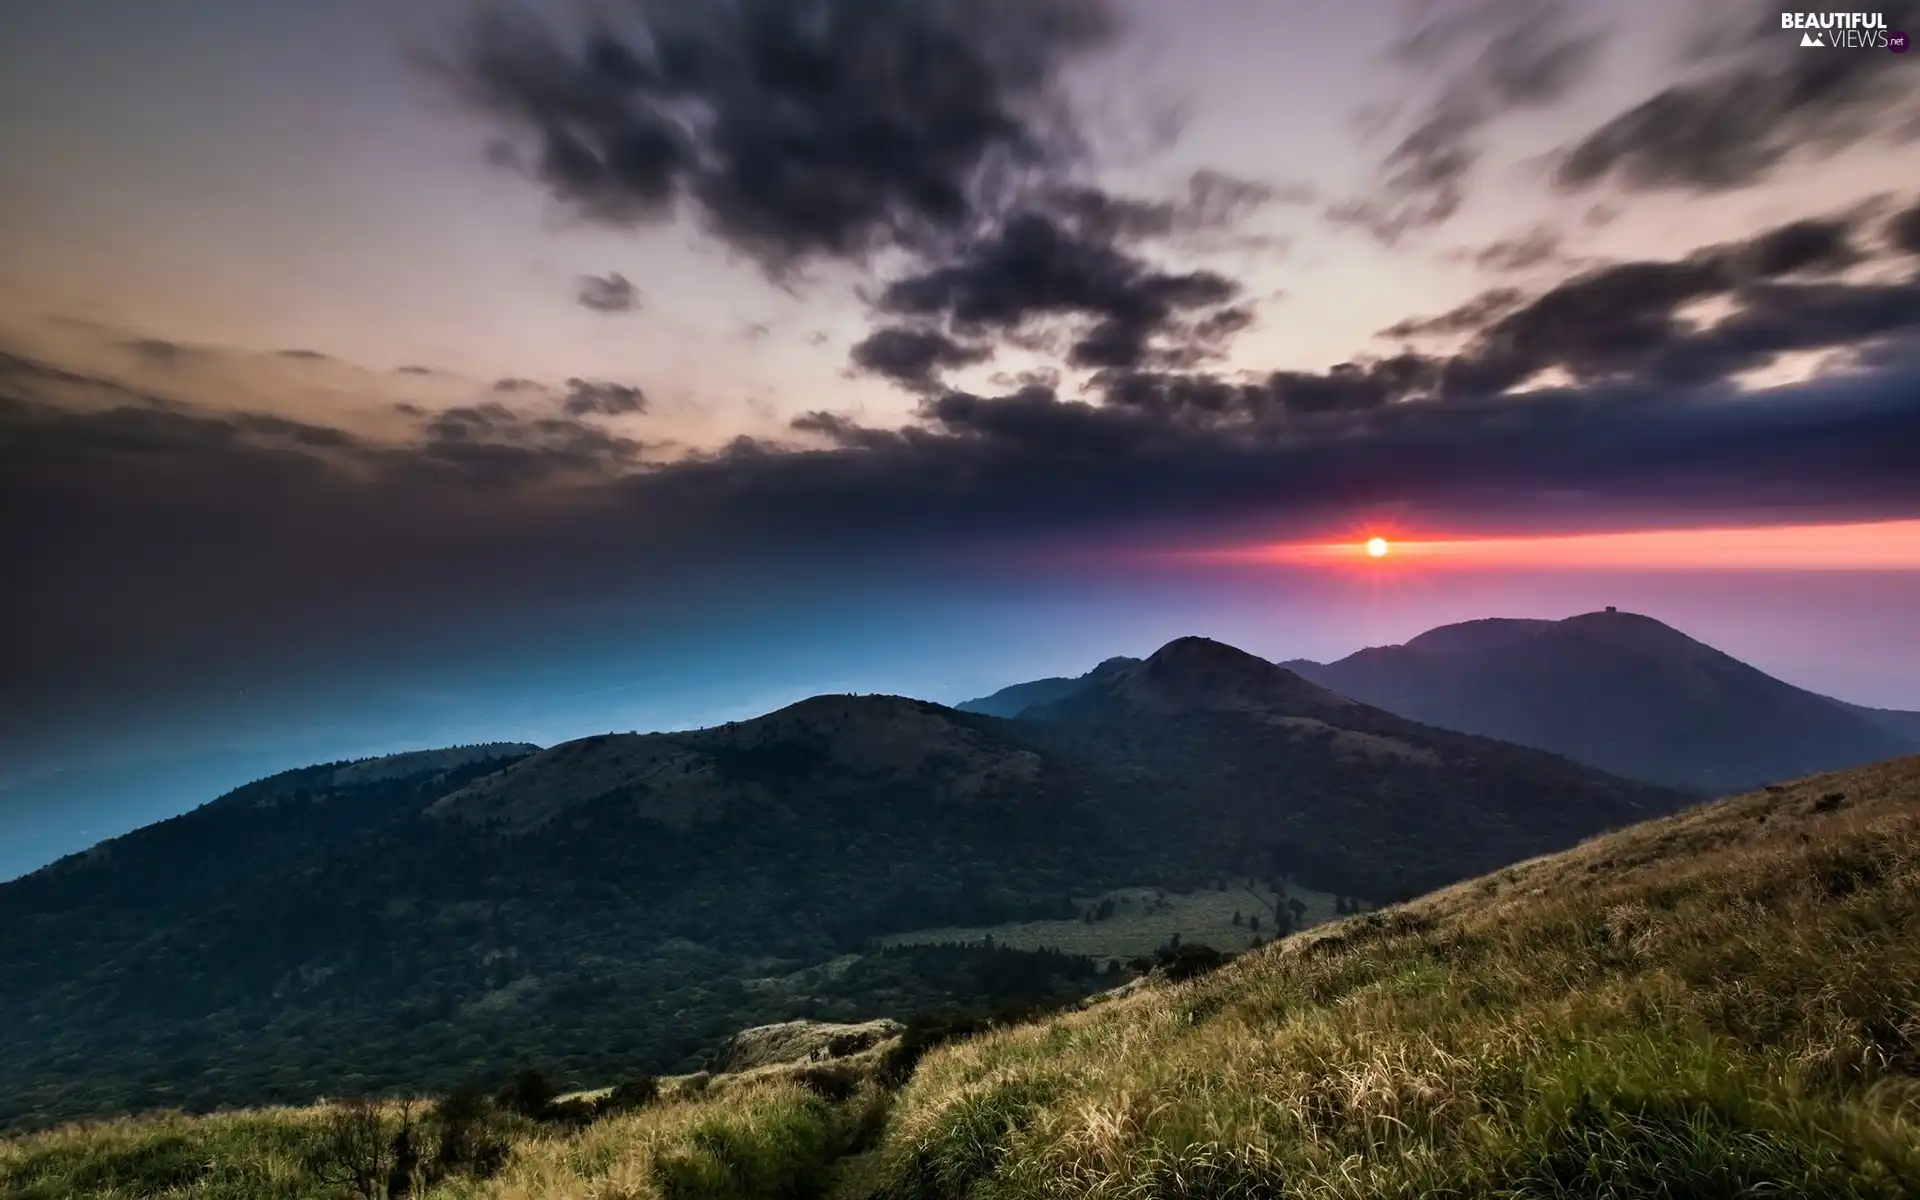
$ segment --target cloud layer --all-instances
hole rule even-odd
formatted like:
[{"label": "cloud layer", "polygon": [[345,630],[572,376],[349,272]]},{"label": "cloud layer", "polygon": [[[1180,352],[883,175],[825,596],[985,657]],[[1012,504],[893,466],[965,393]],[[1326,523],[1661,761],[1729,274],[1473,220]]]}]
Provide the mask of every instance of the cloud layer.
[{"label": "cloud layer", "polygon": [[659,220],[689,207],[718,238],[778,274],[816,257],[857,257],[888,244],[919,244],[966,232],[977,212],[992,206],[1023,172],[1043,171],[1072,158],[1080,148],[1058,105],[1057,78],[1067,63],[1109,41],[1118,25],[1099,0],[828,0],[802,5],[783,0],[627,0],[570,29],[515,8],[490,7],[438,66],[468,101],[500,127],[494,157],[533,176],[560,202],[585,219],[620,226]]},{"label": "cloud layer", "polygon": [[[1779,5],[1746,3],[1745,16],[1724,44],[1706,46],[1702,72],[1670,85],[1597,128],[1565,152],[1555,176],[1562,188],[1578,191],[1606,181],[1631,190],[1670,189],[1717,191],[1754,185],[1794,160],[1817,159],[1868,139],[1886,139],[1889,149],[1920,134],[1920,78],[1905,58],[1878,49],[1835,46],[1809,54],[1795,34],[1781,30]],[[1914,0],[1888,0],[1876,7],[1890,30],[1909,29],[1920,23],[1920,4]]]},{"label": "cloud layer", "polygon": [[[558,599],[621,603],[688,590],[746,560],[895,564],[972,547],[1126,546],[1319,531],[1378,508],[1437,525],[1583,529],[1678,522],[1913,516],[1920,500],[1920,203],[1839,206],[1688,254],[1609,262],[1573,258],[1550,227],[1474,250],[1493,287],[1444,313],[1407,315],[1381,332],[1390,348],[1318,371],[1246,366],[1247,333],[1267,318],[1235,255],[1279,247],[1251,229],[1278,205],[1310,210],[1392,246],[1452,219],[1473,189],[1490,129],[1514,111],[1552,106],[1583,86],[1610,43],[1569,8],[1492,0],[1431,11],[1393,51],[1437,102],[1389,141],[1369,191],[1330,204],[1316,189],[1201,169],[1174,196],[1128,193],[1099,181],[1064,79],[1121,32],[1116,14],[1097,0],[616,0],[564,21],[541,9],[489,7],[432,64],[495,138],[494,154],[577,220],[620,231],[681,216],[797,294],[829,263],[867,281],[848,370],[898,386],[912,419],[881,422],[827,404],[780,435],[692,451],[649,443],[649,395],[629,380],[507,376],[440,403],[388,402],[375,426],[236,410],[187,387],[209,348],[116,334],[93,373],[0,355],[0,561],[23,565],[0,595],[0,706],[11,730],[62,698],[327,637],[436,628],[473,613],[556,610]],[[1895,66],[1784,51],[1746,24],[1671,83],[1572,140],[1553,158],[1554,187],[1598,199],[1651,188],[1709,191],[1741,188],[1842,145],[1893,137],[1914,77]],[[671,299],[615,273],[575,278],[572,303],[644,322]],[[417,388],[463,388],[451,373],[414,365],[381,374]],[[274,353],[287,371],[358,371],[315,350]],[[1761,391],[1748,381],[1804,359],[1819,369]],[[112,378],[135,366],[151,392]]]}]

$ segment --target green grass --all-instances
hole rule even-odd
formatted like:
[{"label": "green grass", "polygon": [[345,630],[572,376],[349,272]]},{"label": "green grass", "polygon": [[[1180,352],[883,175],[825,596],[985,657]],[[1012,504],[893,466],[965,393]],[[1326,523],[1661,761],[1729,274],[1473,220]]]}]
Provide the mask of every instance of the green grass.
[{"label": "green grass", "polygon": [[[937,1048],[892,1096],[869,1080],[830,1095],[806,1084],[810,1064],[775,1065],[668,1090],[666,1102],[575,1131],[521,1124],[507,1166],[490,1180],[452,1180],[426,1196],[530,1200],[671,1200],[732,1197],[934,1200],[1207,1198],[1601,1200],[1756,1196],[1832,1200],[1920,1197],[1920,758],[1745,796],[1615,834],[1391,909],[1334,922],[1249,954],[1195,981],[1134,988],[1079,1011]],[[265,1110],[196,1119],[175,1116],[78,1126],[0,1141],[0,1196],[236,1198],[329,1196],[301,1168],[325,1110]],[[845,1061],[861,1068],[882,1056],[879,1046]]]},{"label": "green grass", "polygon": [[307,1166],[308,1154],[318,1145],[321,1108],[261,1110],[196,1118],[172,1114],[69,1126],[47,1133],[0,1142],[0,1195],[10,1200],[65,1200],[70,1197],[123,1197],[164,1195],[201,1200],[244,1200],[328,1196]]},{"label": "green grass", "polygon": [[[916,930],[879,938],[883,946],[975,944],[990,936],[996,944],[1019,950],[1053,950],[1108,961],[1126,961],[1151,954],[1176,934],[1183,941],[1238,952],[1274,935],[1272,909],[1275,901],[1299,900],[1303,907],[1303,927],[1310,927],[1336,918],[1336,896],[1290,884],[1280,897],[1265,885],[1230,879],[1225,890],[1205,888],[1186,893],[1151,887],[1117,889],[1098,896],[1074,900],[1083,911],[1111,898],[1116,906],[1112,917],[1092,922],[1076,919],[1049,920]],[[1256,933],[1246,918],[1258,915],[1263,927]],[[1235,913],[1243,920],[1234,924]]]}]

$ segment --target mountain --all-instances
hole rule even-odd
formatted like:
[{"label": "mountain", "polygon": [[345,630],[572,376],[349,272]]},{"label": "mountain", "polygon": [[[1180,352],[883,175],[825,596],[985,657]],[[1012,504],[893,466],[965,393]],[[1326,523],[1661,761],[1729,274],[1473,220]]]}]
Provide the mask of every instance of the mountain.
[{"label": "mountain", "polygon": [[1843,708],[1869,723],[1886,731],[1910,743],[1916,748],[1920,748],[1920,712],[1882,709],[1836,701]]},{"label": "mountain", "polygon": [[[65,856],[189,810],[199,803],[284,769],[289,762],[338,760],[340,745],[302,738],[295,741],[93,763],[0,783],[0,882],[17,878]],[[497,751],[511,747],[469,746],[456,751]]]},{"label": "mountain", "polygon": [[1569,845],[1583,836],[1673,809],[1680,798],[1671,792],[1602,775],[1554,755],[1420,724],[1333,693],[1284,668],[1207,638],[1183,638],[1139,663],[1053,704],[1029,709],[1021,721],[1043,745],[1157,780],[1177,781],[1179,802],[1165,810],[1191,826],[1182,836],[1206,842],[1214,856],[1257,855],[1275,872],[1298,876],[1310,887],[1382,900],[1398,899],[1495,866]]},{"label": "mountain", "polygon": [[1379,902],[1565,844],[1679,803],[1678,795],[1600,775],[1549,755],[1421,726],[1333,695],[1291,673],[1217,643],[1185,638],[1024,720],[1007,720],[890,696],[820,696],[755,719],[687,733],[600,735],[544,749],[509,746],[320,766],[279,775],[0,887],[0,1058],[9,1063],[0,1126],[128,1107],[249,1103],[450,1083],[532,1060],[572,1082],[630,1070],[695,1069],[738,1028],[798,1017],[843,1021],[1084,993],[1103,978],[1091,958],[989,945],[896,945],[879,939],[916,930],[1077,919],[1113,888],[1224,888],[1226,878],[1294,876],[1307,887]]},{"label": "mountain", "polygon": [[1087,673],[1077,677],[1053,677],[1007,686],[987,696],[966,701],[956,706],[961,711],[1011,718],[1020,716],[1023,711],[1031,707],[1056,702],[1112,675],[1138,664],[1142,660],[1126,657],[1114,657],[1106,660]]},{"label": "mountain", "polygon": [[756,720],[682,734],[597,736],[546,749],[454,763],[433,755],[309,768],[254,783],[181,816],[99,845],[0,888],[0,1058],[8,1063],[0,1125],[129,1107],[275,1101],[504,1072],[529,1057],[565,1075],[622,1062],[636,1069],[698,1066],[704,1053],[741,1027],[794,1016],[855,1017],[875,1003],[906,1010],[1095,986],[1090,962],[931,947],[854,957],[872,936],[901,929],[1073,915],[1072,891],[1164,876],[1182,865],[1144,839],[1110,837],[1099,804],[1118,806],[1129,784],[1041,755],[996,720],[891,697],[820,697]]},{"label": "mountain", "polygon": [[1610,773],[1704,793],[1723,793],[1830,769],[1883,760],[1920,749],[1920,715],[1858,708],[1788,685],[1649,617],[1607,610],[1556,621],[1489,619],[1436,628],[1402,645],[1366,649],[1333,663],[1291,662],[1283,665],[1329,688],[1417,721],[1548,750]]}]

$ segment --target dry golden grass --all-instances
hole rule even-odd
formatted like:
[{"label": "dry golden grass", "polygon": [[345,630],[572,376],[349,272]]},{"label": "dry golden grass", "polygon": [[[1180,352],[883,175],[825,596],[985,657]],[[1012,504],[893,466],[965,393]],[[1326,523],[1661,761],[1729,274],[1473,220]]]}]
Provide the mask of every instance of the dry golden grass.
[{"label": "dry golden grass", "polygon": [[1001,1032],[930,1056],[902,1096],[885,1144],[881,1185],[889,1196],[1145,1197],[1174,1195],[1323,1197],[1744,1195],[1891,1196],[1920,1195],[1920,758],[1732,800],[1622,832],[1392,909],[1294,937],[1190,984],[1157,988],[1036,1026]]},{"label": "dry golden grass", "polygon": [[[711,1200],[815,1194],[825,1189],[837,1161],[877,1132],[887,1097],[870,1083],[837,1105],[796,1083],[793,1074],[765,1068],[758,1078],[741,1077],[706,1094],[663,1102],[629,1115],[608,1117],[578,1132],[512,1121],[513,1147],[505,1168],[488,1180],[455,1176],[415,1194],[422,1200]],[[249,1200],[336,1197],[348,1194],[318,1177],[311,1159],[333,1110],[325,1104],[299,1109],[253,1110],[199,1117],[172,1114],[77,1125],[0,1141],[0,1196],[13,1200],[163,1196],[185,1200]]]},{"label": "dry golden grass", "polygon": [[522,1141],[504,1173],[473,1188],[447,1194],[497,1200],[678,1200],[683,1197],[750,1197],[819,1194],[861,1120],[870,1128],[884,1108],[884,1097],[872,1087],[837,1108],[786,1077],[731,1087],[699,1099],[667,1103],[630,1116],[604,1120],[577,1134],[553,1134]]}]

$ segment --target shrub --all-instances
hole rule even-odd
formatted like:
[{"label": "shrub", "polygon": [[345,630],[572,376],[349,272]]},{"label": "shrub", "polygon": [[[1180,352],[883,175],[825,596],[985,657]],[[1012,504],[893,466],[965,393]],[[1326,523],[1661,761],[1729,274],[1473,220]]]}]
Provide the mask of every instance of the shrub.
[{"label": "shrub", "polygon": [[866,1077],[865,1072],[854,1066],[844,1063],[826,1063],[808,1066],[796,1073],[795,1078],[801,1085],[829,1102],[839,1103],[852,1097]]},{"label": "shrub", "polygon": [[558,1093],[556,1088],[533,1066],[523,1066],[516,1073],[512,1080],[496,1097],[496,1103],[501,1109],[537,1120],[546,1119]]},{"label": "shrub", "polygon": [[1141,974],[1157,971],[1170,980],[1179,981],[1196,977],[1210,972],[1232,960],[1233,955],[1201,943],[1184,944],[1169,942],[1151,956],[1133,959],[1129,966]]},{"label": "shrub", "polygon": [[388,1137],[387,1124],[377,1104],[361,1097],[338,1102],[323,1123],[320,1142],[309,1161],[314,1175],[329,1186],[365,1200],[386,1200],[396,1160],[396,1143]]},{"label": "shrub", "polygon": [[603,1113],[612,1114],[636,1111],[656,1102],[660,1095],[660,1086],[657,1076],[644,1074],[621,1083],[599,1102]]},{"label": "shrub", "polygon": [[449,1091],[434,1105],[433,1120],[435,1139],[433,1153],[428,1159],[428,1172],[435,1177],[465,1174],[485,1178],[497,1173],[505,1163],[510,1152],[510,1143],[498,1123],[493,1107],[478,1086],[466,1084]]}]

